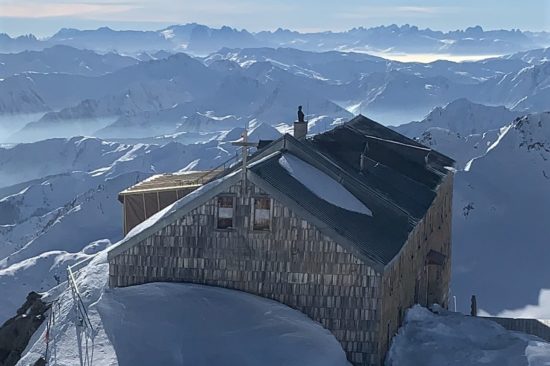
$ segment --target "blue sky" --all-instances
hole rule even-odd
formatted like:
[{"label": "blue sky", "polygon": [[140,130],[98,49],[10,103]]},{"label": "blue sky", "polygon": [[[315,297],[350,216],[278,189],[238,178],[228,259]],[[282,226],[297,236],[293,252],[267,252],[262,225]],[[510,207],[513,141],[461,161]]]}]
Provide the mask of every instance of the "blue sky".
[{"label": "blue sky", "polygon": [[113,0],[0,0],[0,31],[13,35],[33,33],[39,36],[49,36],[62,27],[89,29],[106,26],[116,29],[159,29],[171,24],[194,22],[215,26],[228,25],[253,31],[283,27],[302,31],[343,30],[358,26],[371,26],[393,24],[409,24],[441,30],[462,29],[469,26],[480,25],[487,29],[497,29],[550,30],[550,0],[340,0],[334,1],[312,0]]}]

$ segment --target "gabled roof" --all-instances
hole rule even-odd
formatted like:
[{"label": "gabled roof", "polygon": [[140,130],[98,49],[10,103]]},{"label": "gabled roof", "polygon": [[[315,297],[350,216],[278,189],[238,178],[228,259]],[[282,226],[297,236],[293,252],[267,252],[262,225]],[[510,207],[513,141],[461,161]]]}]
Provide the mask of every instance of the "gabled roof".
[{"label": "gabled roof", "polygon": [[361,202],[368,203],[368,208],[373,212],[372,216],[348,210],[333,204],[315,194],[307,187],[288,172],[279,162],[281,156],[291,154],[287,152],[277,154],[253,166],[248,170],[253,174],[249,179],[283,204],[295,211],[297,215],[309,221],[324,233],[373,266],[386,264],[391,260],[407,238],[408,233],[413,227],[406,215],[387,205],[381,204],[370,197],[355,195]]},{"label": "gabled roof", "polygon": [[[360,115],[350,121],[331,130],[308,139],[298,140],[287,134],[249,157],[247,167],[247,177],[255,184],[301,216],[380,272],[399,252],[413,229],[426,213],[436,195],[438,187],[453,165],[453,160]],[[237,165],[213,178],[207,186],[215,185],[215,189],[200,189],[183,198],[171,206],[149,219],[149,226],[139,229],[139,235],[134,235],[130,232],[121,245],[115,245],[110,257],[118,254],[220,193],[241,176],[242,163]],[[333,204],[318,196],[282,166],[279,160],[284,154],[291,154],[325,174],[340,184],[356,198],[372,211],[372,216],[351,211]],[[364,170],[360,171],[360,155],[366,151]]]}]

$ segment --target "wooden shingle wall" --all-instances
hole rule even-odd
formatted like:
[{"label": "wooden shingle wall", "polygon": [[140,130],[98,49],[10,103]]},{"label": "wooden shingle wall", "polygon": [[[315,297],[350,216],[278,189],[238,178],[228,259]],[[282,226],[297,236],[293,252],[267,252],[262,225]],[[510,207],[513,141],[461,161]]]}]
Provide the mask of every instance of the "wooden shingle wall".
[{"label": "wooden shingle wall", "polygon": [[256,232],[251,229],[251,204],[253,196],[265,194],[249,182],[243,195],[241,184],[234,185],[226,192],[236,196],[235,228],[230,230],[216,230],[216,198],[210,201],[109,261],[109,281],[111,286],[118,287],[160,281],[190,282],[236,289],[276,300],[304,313],[330,330],[342,345],[353,365],[379,365],[379,316],[382,276],[318,230],[308,222],[298,217],[289,209],[274,201],[272,205],[272,223],[270,231]]},{"label": "wooden shingle wall", "polygon": [[[451,273],[451,238],[453,174],[449,173],[439,187],[438,193],[426,215],[417,225],[410,235],[398,256],[387,266],[383,277],[380,334],[379,344],[381,357],[389,350],[391,339],[402,323],[406,310],[415,304],[426,306],[437,303],[447,308]],[[429,250],[434,250],[445,255],[446,259],[443,265],[426,264],[427,257]],[[380,363],[384,362],[381,358]]]},{"label": "wooden shingle wall", "polygon": [[172,189],[141,191],[126,193],[121,196],[123,200],[123,212],[124,236],[136,226],[164,208],[198,188],[199,186],[194,186],[180,187]]}]

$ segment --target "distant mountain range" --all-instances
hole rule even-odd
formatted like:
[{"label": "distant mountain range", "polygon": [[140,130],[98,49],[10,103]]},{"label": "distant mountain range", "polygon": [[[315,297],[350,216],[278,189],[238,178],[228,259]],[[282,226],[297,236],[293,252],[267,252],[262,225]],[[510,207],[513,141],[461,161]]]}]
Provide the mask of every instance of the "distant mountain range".
[{"label": "distant mountain range", "polygon": [[342,32],[330,32],[302,33],[285,29],[273,31],[250,32],[229,27],[213,28],[200,24],[192,23],[181,25],[175,25],[156,31],[140,31],[130,30],[118,31],[105,27],[92,30],[62,29],[52,36],[44,39],[38,39],[32,35],[12,38],[6,34],[0,34],[0,52],[17,52],[25,50],[38,50],[56,45],[65,45],[102,52],[137,53],[163,50],[174,51],[183,51],[197,55],[205,55],[225,47],[233,48],[266,47],[288,47],[314,51],[327,51],[332,50],[374,52],[413,53],[435,53],[465,55],[486,55],[505,54],[550,46],[550,33],[513,30],[485,30],[478,26],[456,31],[444,32],[407,25],[398,26],[394,25],[365,28],[361,27]]},{"label": "distant mountain range", "polygon": [[450,156],[455,160],[458,169],[462,169],[474,158],[484,155],[488,149],[497,138],[501,129],[523,113],[512,111],[502,106],[489,106],[473,103],[464,98],[454,101],[443,107],[437,107],[433,110],[421,121],[412,122],[395,127],[395,130],[409,137],[414,138],[423,144]]},{"label": "distant mountain range", "polygon": [[25,51],[17,53],[0,54],[0,77],[6,77],[16,74],[28,72],[39,73],[63,73],[96,76],[111,72],[121,68],[133,65],[140,61],[132,57],[124,56],[114,53],[99,54],[93,51],[77,49],[69,46],[59,45],[58,45],[38,51]]},{"label": "distant mountain range", "polygon": [[[437,61],[429,64],[396,62],[362,53],[329,51],[320,53],[287,48],[256,48],[234,49],[224,48],[205,57],[193,57],[183,53],[169,54],[165,52],[138,55],[148,61],[112,53],[103,54],[62,45],[42,50],[0,55],[0,72],[5,74],[0,81],[0,116],[18,115],[43,112],[43,116],[32,120],[21,131],[3,136],[7,142],[30,141],[40,138],[91,135],[107,138],[114,137],[140,138],[179,132],[205,132],[225,130],[253,121],[274,125],[293,123],[297,105],[302,104],[310,120],[324,119],[316,128],[356,114],[363,113],[387,124],[396,124],[425,116],[434,108],[461,98],[488,105],[501,105],[520,113],[544,111],[550,109],[550,63],[547,49],[472,62]],[[209,115],[210,120],[196,117]],[[211,123],[224,120],[222,124]]]}]

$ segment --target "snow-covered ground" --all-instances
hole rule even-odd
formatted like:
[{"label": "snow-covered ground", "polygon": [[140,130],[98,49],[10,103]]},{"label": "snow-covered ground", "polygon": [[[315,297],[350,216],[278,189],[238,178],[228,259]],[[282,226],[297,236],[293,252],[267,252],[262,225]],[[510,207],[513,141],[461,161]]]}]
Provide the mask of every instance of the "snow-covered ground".
[{"label": "snow-covered ground", "polygon": [[[82,328],[76,327],[73,300],[66,284],[59,285],[46,294],[46,299],[53,302],[54,324],[50,332],[49,363],[70,366],[87,352],[93,359],[93,364],[108,365],[255,365],[349,365],[341,347],[330,332],[301,313],[277,302],[234,290],[192,284],[156,283],[113,289],[107,288],[108,276],[107,249],[97,254],[75,274],[94,331],[86,346],[86,334]],[[536,337],[506,330],[490,320],[447,311],[435,306],[432,312],[417,305],[407,312],[404,324],[392,342],[386,366],[438,366],[445,365],[468,366],[482,365],[495,366],[545,366],[550,364],[550,344]],[[17,366],[27,366],[45,354],[45,323],[32,338]]]},{"label": "snow-covered ground", "polygon": [[[96,334],[92,346],[87,349],[91,355],[93,346],[93,365],[228,365],[250,366],[261,365],[297,365],[340,366],[349,365],[341,346],[330,332],[301,313],[277,302],[234,290],[189,284],[154,283],[125,288],[107,289],[108,266],[105,251],[98,255],[77,274],[77,282]],[[79,358],[79,348],[85,350],[85,340],[79,345],[75,332],[73,302],[69,291],[63,285],[49,292],[49,299],[57,299],[54,309],[55,323],[50,334],[50,363],[58,365],[74,365]],[[30,365],[45,352],[44,324],[35,334],[18,366]]]},{"label": "snow-covered ground", "polygon": [[424,307],[416,306],[408,310],[403,326],[393,340],[386,364],[390,366],[472,366],[476,365],[499,366],[545,366],[550,365],[550,343],[544,342],[540,338],[520,333],[508,331],[496,323],[485,318],[465,316],[464,314],[449,312],[437,307],[434,308],[435,314]]}]

